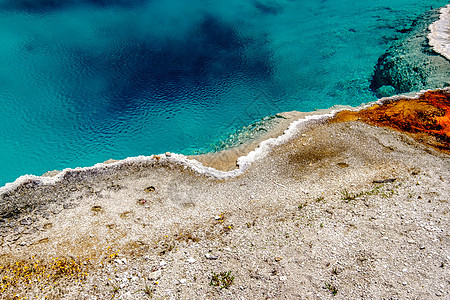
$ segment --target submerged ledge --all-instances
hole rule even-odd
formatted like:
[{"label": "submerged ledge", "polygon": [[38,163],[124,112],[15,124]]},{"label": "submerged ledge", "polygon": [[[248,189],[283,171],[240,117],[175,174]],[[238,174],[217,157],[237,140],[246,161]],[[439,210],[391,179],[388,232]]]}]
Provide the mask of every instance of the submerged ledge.
[{"label": "submerged ledge", "polygon": [[440,18],[429,26],[429,30],[430,32],[428,36],[429,43],[433,48],[436,52],[440,54],[449,60],[450,60],[450,3],[448,5],[440,9]]},{"label": "submerged ledge", "polygon": [[[375,102],[352,108],[353,113],[348,113],[348,108],[340,108],[325,110],[319,112],[302,113],[298,112],[284,113],[289,114],[295,119],[284,132],[278,128],[273,131],[282,135],[269,138],[257,143],[252,143],[233,149],[226,150],[216,154],[198,156],[199,160],[196,160],[196,156],[188,156],[172,153],[147,156],[130,157],[120,161],[112,160],[97,164],[91,167],[77,168],[68,168],[61,171],[54,171],[48,172],[42,176],[24,175],[0,188],[0,196],[11,193],[23,186],[50,185],[72,177],[83,178],[104,172],[108,173],[127,166],[138,164],[169,163],[191,169],[197,173],[219,179],[233,178],[242,174],[256,161],[266,156],[273,147],[284,144],[295,136],[301,133],[300,125],[306,125],[312,122],[333,119],[333,122],[340,121],[353,121],[357,119],[373,125],[385,125],[371,121],[371,117],[361,118],[365,113],[364,109],[370,108],[387,107],[383,104],[415,99],[420,102],[422,98],[430,93],[445,95],[448,99],[450,88],[433,91],[423,91],[413,94],[395,96],[382,98]],[[449,152],[448,147],[448,121],[448,106],[444,118],[441,119],[446,128],[447,139],[441,140],[443,144],[438,141],[433,144],[436,148]],[[222,159],[235,161],[237,168],[227,171],[222,170],[212,167],[222,164],[215,162]],[[422,110],[417,114],[423,115],[423,107],[417,107]],[[409,106],[407,111],[414,110],[414,106]],[[3,211],[4,202],[0,206],[0,212]],[[230,169],[229,161],[224,169]],[[373,113],[377,110],[369,109],[366,110]],[[338,113],[347,109],[347,113]],[[403,129],[398,126],[392,126],[397,129]],[[437,132],[428,132],[435,136]],[[262,137],[270,136],[271,133]],[[427,105],[426,109],[431,108]],[[438,110],[443,108],[435,108]]]}]

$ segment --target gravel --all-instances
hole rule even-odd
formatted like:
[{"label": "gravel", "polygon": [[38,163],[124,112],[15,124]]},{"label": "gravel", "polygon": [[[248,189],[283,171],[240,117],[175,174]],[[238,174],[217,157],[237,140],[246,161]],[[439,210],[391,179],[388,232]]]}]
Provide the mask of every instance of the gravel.
[{"label": "gravel", "polygon": [[[53,257],[89,257],[89,274],[81,282],[68,277],[42,289],[36,284],[18,286],[6,292],[29,297],[50,297],[64,299],[104,299],[112,297],[124,299],[249,299],[277,298],[288,299],[353,299],[357,298],[380,299],[449,299],[450,241],[449,237],[450,157],[418,143],[408,136],[388,129],[372,127],[359,122],[330,124],[320,123],[302,129],[297,136],[282,145],[273,148],[267,156],[257,161],[242,175],[227,179],[216,179],[196,173],[185,166],[160,160],[154,163],[130,164],[110,172],[75,176],[51,186],[39,185],[9,193],[9,199],[21,198],[31,208],[18,213],[19,218],[5,217],[1,225],[1,241],[0,262],[30,259],[33,254],[43,260],[49,260]],[[43,213],[48,209],[54,213],[43,218]],[[145,190],[150,186],[155,187],[150,193]],[[76,190],[70,191],[69,186],[77,186]]]}]

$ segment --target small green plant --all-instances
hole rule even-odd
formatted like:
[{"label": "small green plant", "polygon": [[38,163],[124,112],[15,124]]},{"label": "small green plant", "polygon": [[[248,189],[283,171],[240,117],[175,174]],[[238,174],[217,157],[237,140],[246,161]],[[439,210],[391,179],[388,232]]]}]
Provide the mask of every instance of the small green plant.
[{"label": "small green plant", "polygon": [[378,185],[380,184],[376,185],[372,190],[366,192],[365,194],[368,195],[379,195],[381,193],[382,185]]},{"label": "small green plant", "polygon": [[325,284],[324,288],[330,291],[334,297],[336,295],[338,291],[337,287],[327,282],[325,282]]},{"label": "small green plant", "polygon": [[211,276],[210,286],[218,286],[221,288],[219,289],[227,288],[231,285],[234,279],[234,276],[231,276],[231,271],[227,271],[229,272],[224,272],[216,273],[212,272],[212,278]]},{"label": "small green plant", "polygon": [[317,198],[316,197],[316,202],[320,202],[324,200],[324,198],[325,197],[321,196]]},{"label": "small green plant", "polygon": [[331,272],[333,275],[338,275],[340,272],[340,270],[336,267],[334,267]]},{"label": "small green plant", "polygon": [[373,191],[367,192],[363,192],[352,194],[345,189],[342,192],[341,190],[342,200],[349,202],[358,198],[365,195],[371,195],[371,192]]},{"label": "small green plant", "polygon": [[341,191],[342,199],[343,200],[347,202],[349,202],[355,199],[359,196],[361,195],[359,194],[351,194],[351,193],[346,190],[348,189],[343,189],[345,190]]},{"label": "small green plant", "polygon": [[112,297],[114,297],[118,292],[119,294],[120,287],[118,286],[113,286],[113,292],[112,290],[113,294]]},{"label": "small green plant", "polygon": [[151,296],[152,296],[153,291],[154,291],[152,287],[151,287],[146,284],[144,289],[143,290],[146,295]]},{"label": "small green plant", "polygon": [[394,189],[398,187],[398,185],[394,186],[388,188],[380,184],[378,184],[371,190],[367,191],[363,191],[359,193],[352,194],[345,189],[342,192],[341,190],[342,200],[349,202],[356,199],[357,198],[362,196],[366,196],[379,195],[383,197],[388,198],[396,194],[399,194]]}]

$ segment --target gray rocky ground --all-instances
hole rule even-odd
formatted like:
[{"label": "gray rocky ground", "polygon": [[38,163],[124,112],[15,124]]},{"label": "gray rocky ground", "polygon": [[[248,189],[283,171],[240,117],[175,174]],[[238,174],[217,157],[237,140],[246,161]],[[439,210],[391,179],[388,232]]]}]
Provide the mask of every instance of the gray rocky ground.
[{"label": "gray rocky ground", "polygon": [[55,267],[51,262],[72,257],[80,271],[52,278],[50,267],[42,272],[43,276],[29,273],[30,282],[5,287],[1,297],[7,300],[12,297],[78,299],[295,299],[448,299],[450,288],[450,241],[449,237],[450,157],[418,143],[408,136],[388,129],[372,127],[358,122],[330,124],[325,122],[316,122],[303,127],[289,142],[276,147],[265,157],[257,161],[240,176],[228,179],[216,179],[193,171],[185,165],[170,162],[163,156],[139,163],[115,164],[97,171],[68,173],[63,180],[51,185],[30,183],[0,196],[2,208],[0,266],[4,286],[8,281],[4,276],[15,276],[6,267],[28,262]]}]

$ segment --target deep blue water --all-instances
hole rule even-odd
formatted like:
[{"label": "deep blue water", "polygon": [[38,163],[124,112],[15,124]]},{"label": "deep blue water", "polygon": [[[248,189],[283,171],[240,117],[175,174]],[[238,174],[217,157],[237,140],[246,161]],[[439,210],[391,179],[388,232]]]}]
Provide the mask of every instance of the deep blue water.
[{"label": "deep blue water", "polygon": [[378,58],[413,20],[425,11],[445,5],[448,1],[434,0],[375,0],[371,1],[329,0],[315,1],[273,0],[56,0],[0,0],[0,186],[25,174],[39,175],[49,170],[92,165],[110,158],[121,159],[129,156],[148,155],[169,151],[187,154],[213,151],[218,143],[241,128],[268,115],[291,110],[307,111],[339,104],[357,105],[375,100],[375,96],[369,89],[371,75]]}]

